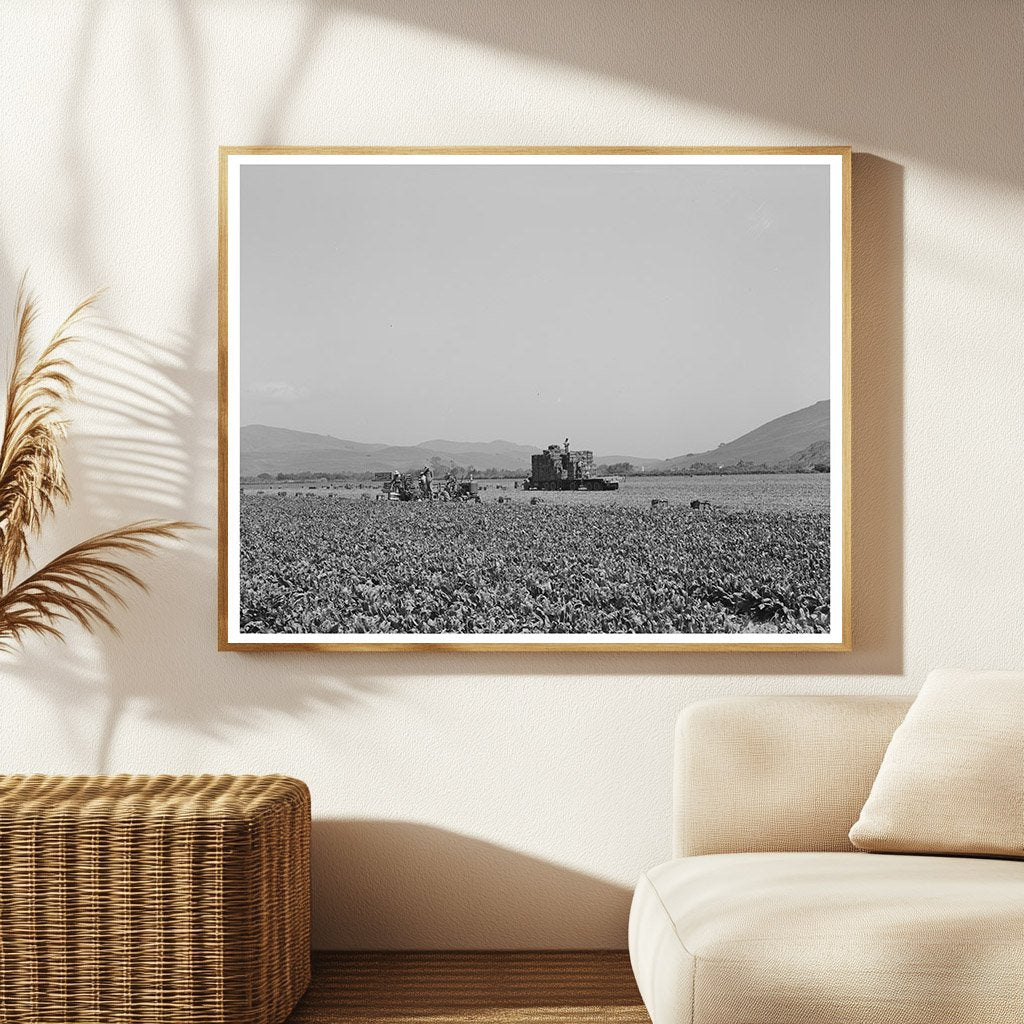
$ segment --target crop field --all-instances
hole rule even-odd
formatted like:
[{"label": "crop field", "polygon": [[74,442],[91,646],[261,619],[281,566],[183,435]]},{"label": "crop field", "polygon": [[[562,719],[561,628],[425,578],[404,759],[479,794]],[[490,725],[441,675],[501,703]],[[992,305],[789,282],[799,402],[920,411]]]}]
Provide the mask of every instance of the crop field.
[{"label": "crop field", "polygon": [[[240,510],[241,630],[248,633],[446,633],[469,634],[534,633],[575,634],[821,633],[829,629],[829,522],[827,474],[627,479],[619,492],[530,495],[501,480],[485,491],[482,504],[362,501],[358,490],[253,488],[242,494]],[[690,508],[693,499],[711,502],[711,508]]]}]

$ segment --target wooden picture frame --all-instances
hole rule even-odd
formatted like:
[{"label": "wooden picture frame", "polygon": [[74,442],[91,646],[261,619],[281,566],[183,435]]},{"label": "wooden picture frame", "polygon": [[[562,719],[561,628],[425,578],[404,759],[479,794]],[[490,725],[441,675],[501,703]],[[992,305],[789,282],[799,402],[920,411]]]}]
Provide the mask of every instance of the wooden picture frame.
[{"label": "wooden picture frame", "polygon": [[[457,148],[221,147],[219,166],[219,579],[218,580],[218,642],[221,650],[443,651],[743,651],[744,652],[849,651],[852,647],[850,493],[851,151],[849,147],[456,147]],[[718,262],[729,258],[721,238],[737,237],[736,266],[743,265],[743,286],[771,295],[772,315],[762,317],[785,335],[785,290],[759,282],[759,272],[743,262],[761,257],[773,276],[779,273],[776,263],[793,263],[794,294],[814,294],[814,315],[801,328],[801,351],[814,352],[815,381],[828,378],[828,398],[791,411],[804,417],[790,421],[785,411],[744,434],[738,427],[722,437],[726,461],[719,466],[698,455],[715,456],[711,443],[696,454],[669,457],[679,445],[666,441],[657,459],[638,468],[632,462],[599,464],[589,452],[548,444],[559,437],[530,438],[535,457],[528,471],[521,444],[495,454],[495,460],[523,460],[498,472],[520,472],[519,479],[468,477],[454,464],[462,451],[479,454],[469,442],[434,451],[424,439],[433,436],[431,416],[424,416],[421,434],[410,435],[402,443],[381,442],[363,419],[363,436],[349,443],[323,430],[323,442],[339,442],[333,455],[311,455],[296,439],[294,471],[279,460],[288,458],[290,427],[263,427],[262,435],[241,422],[242,398],[262,410],[272,401],[292,401],[293,410],[308,418],[294,421],[310,432],[308,417],[330,407],[332,399],[282,382],[255,382],[243,393],[244,335],[261,334],[261,364],[274,363],[271,349],[267,356],[266,309],[275,323],[286,311],[266,304],[279,300],[285,307],[295,303],[303,267],[315,267],[302,284],[303,308],[338,302],[334,285],[316,284],[321,269],[336,257],[304,251],[304,241],[290,253],[283,239],[315,234],[322,214],[342,226],[338,248],[348,252],[338,265],[364,267],[360,249],[383,267],[390,259],[409,258],[395,225],[411,224],[415,235],[418,211],[461,209],[464,196],[473,209],[467,216],[439,214],[429,221],[435,241],[447,222],[457,226],[441,248],[450,254],[469,237],[481,239],[480,220],[492,216],[507,229],[512,216],[532,224],[530,194],[523,182],[555,181],[560,167],[583,176],[581,168],[593,169],[589,177],[580,177],[594,192],[589,207],[575,198],[588,190],[566,187],[564,207],[573,207],[574,225],[597,225],[597,236],[610,209],[618,209],[613,172],[622,173],[641,212],[634,217],[620,210],[604,244],[598,238],[597,249],[575,250],[567,245],[574,266],[579,252],[593,253],[595,266],[603,266],[601,244],[611,245],[638,223],[657,225],[656,199],[646,198],[646,180],[657,180],[659,190],[678,175],[679,188],[692,190],[685,209],[701,209],[702,188],[715,196],[714,210],[691,222],[699,225]],[[494,565],[513,564],[515,584],[491,572],[490,599],[479,596],[485,592],[479,582],[457,590],[444,581],[463,574],[451,551],[459,551],[472,514],[473,547],[467,579],[482,579],[483,554],[491,536],[515,547],[509,521],[530,541],[495,558]],[[360,543],[380,544],[392,565],[369,583],[349,586],[346,566],[361,565],[349,553],[358,523]],[[620,625],[622,601],[643,626],[679,622],[723,627],[714,632],[567,631],[575,623]],[[565,537],[583,537],[579,554],[568,553],[560,563],[543,553],[535,581],[522,569],[527,550],[536,551],[551,527]],[[743,449],[743,441],[766,460],[784,450],[769,439],[794,424],[792,437],[816,438],[798,453],[781,454],[776,462],[727,461]],[[395,453],[422,449],[436,464],[451,455],[452,466],[442,490],[437,472],[416,478]],[[404,583],[388,531],[415,537],[415,585]],[[368,359],[367,366],[392,366],[399,377],[393,393],[394,408],[409,410],[410,385],[401,379],[401,361],[390,354]],[[550,240],[562,206],[537,201],[538,232]],[[729,316],[747,300],[725,288],[726,299],[707,300],[706,321],[713,323],[715,308]],[[312,185],[323,186],[333,208],[306,206],[298,216],[290,211]],[[638,531],[634,549],[643,555],[617,554],[602,534],[624,537],[625,527]],[[757,563],[733,573],[738,550],[772,551],[759,576]],[[443,183],[437,204],[407,198],[421,180]],[[302,363],[295,351],[309,351],[312,342],[281,342],[280,367]],[[242,211],[242,169],[267,215]],[[646,397],[633,393],[635,408],[617,410],[621,424],[641,419]],[[267,486],[243,482],[243,468],[267,466]],[[764,360],[764,352],[749,341],[749,361],[732,353],[739,377],[745,364]],[[592,431],[596,419],[565,424],[589,449],[588,424]],[[474,622],[512,622],[517,628],[498,633],[475,630]],[[756,379],[744,385],[765,409],[771,406]],[[470,376],[457,380],[457,390],[468,395],[483,384]],[[447,306],[432,306],[440,320],[453,319],[456,289]],[[443,536],[435,545],[419,536],[420,525],[430,515],[431,535]],[[565,362],[586,351],[586,341],[556,356]],[[360,183],[360,198],[347,207],[348,181]],[[361,275],[359,285],[361,307],[374,279]],[[676,540],[700,530],[698,541],[675,550]],[[402,411],[404,430],[415,431],[415,416]],[[243,467],[240,449],[244,425],[247,439],[247,466]],[[762,312],[752,300],[747,322],[756,323]],[[574,580],[589,579],[590,592],[573,591]],[[242,259],[243,222],[246,241],[260,239]],[[350,623],[378,626],[397,623],[396,628],[359,630]],[[242,317],[242,297],[252,294],[252,311]],[[620,484],[615,494],[579,493]],[[479,437],[499,436],[488,424],[480,423]],[[277,286],[272,275],[275,266],[290,282]],[[643,254],[642,236],[630,237],[634,252]],[[427,622],[419,632],[409,632],[401,623]],[[670,553],[660,548],[656,538],[673,538]],[[521,487],[559,489],[527,496]],[[412,499],[385,503],[367,500],[370,496]],[[671,244],[671,233],[658,234],[657,247]],[[777,361],[803,367],[795,353]],[[455,632],[444,624],[468,623],[469,631]],[[742,235],[740,213],[749,219],[749,237]],[[514,587],[529,611],[516,611]],[[419,373],[435,372],[417,355]],[[826,251],[827,266],[808,253]],[[447,404],[443,422],[458,422]],[[625,257],[607,249],[608,264]],[[824,356],[813,347],[823,332]],[[363,388],[380,387],[380,380],[364,380]],[[609,469],[632,474],[618,481]],[[792,239],[807,239],[807,254]],[[700,265],[700,254],[688,256],[691,266]],[[620,320],[629,311],[609,307]],[[648,379],[662,385],[655,367]],[[647,580],[637,567],[643,564],[651,571]],[[393,472],[393,481],[370,478]],[[718,558],[705,553],[711,549],[727,552]],[[387,222],[378,240],[375,224]],[[429,270],[429,237],[423,266]],[[394,612],[373,612],[379,594],[379,606]],[[666,594],[663,606],[650,593]],[[461,177],[456,182],[449,170],[458,167]],[[541,427],[548,435],[554,430],[552,421]],[[381,318],[388,316],[387,302],[381,303]],[[357,431],[349,423],[345,434],[352,438]],[[309,483],[309,474],[320,474],[319,483]],[[610,370],[597,383],[614,380]],[[644,168],[659,168],[644,180]],[[805,311],[793,308],[794,323]],[[359,237],[355,226],[361,223],[366,237]],[[309,548],[300,559],[296,546]],[[530,589],[537,585],[536,607]],[[536,629],[537,621],[554,627]]]}]

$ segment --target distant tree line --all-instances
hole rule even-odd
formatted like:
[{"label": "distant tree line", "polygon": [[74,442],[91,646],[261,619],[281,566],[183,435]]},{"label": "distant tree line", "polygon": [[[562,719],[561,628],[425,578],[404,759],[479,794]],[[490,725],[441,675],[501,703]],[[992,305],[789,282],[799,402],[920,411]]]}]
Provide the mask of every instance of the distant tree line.
[{"label": "distant tree line", "polygon": [[[242,475],[239,482],[245,484],[332,482],[374,481],[382,471],[358,471],[338,472],[292,471],[273,474],[266,472],[255,475]],[[482,469],[452,463],[433,465],[441,460],[434,459],[429,463],[434,479],[443,479],[452,468],[460,479],[465,478],[471,473],[478,479],[523,479],[529,475],[528,471],[493,467]],[[410,474],[421,472],[423,465],[406,468],[403,472]]]},{"label": "distant tree line", "polygon": [[643,475],[656,476],[681,476],[777,474],[804,473],[829,473],[830,465],[820,462],[809,466],[788,466],[782,463],[770,465],[763,463],[757,464],[740,459],[737,463],[730,465],[720,465],[704,462],[697,462],[688,467],[665,470],[656,470]]},{"label": "distant tree line", "polygon": [[328,473],[321,472],[302,471],[300,472],[281,472],[274,474],[265,472],[257,475],[244,475],[240,477],[240,482],[250,484],[274,482],[307,482],[360,481],[371,480],[375,477],[373,472]]},{"label": "distant tree line", "polygon": [[688,467],[672,467],[647,470],[643,468],[639,468],[628,462],[602,464],[594,467],[594,474],[598,476],[652,476],[656,477],[677,476],[800,473],[826,473],[830,471],[828,463],[818,463],[808,466],[789,466],[782,464],[751,463],[745,460],[740,460],[734,464],[720,466],[716,464],[700,461]]},{"label": "distant tree line", "polygon": [[[816,463],[806,466],[766,465],[741,460],[734,464],[721,466],[702,461],[685,468],[672,468],[645,470],[629,462],[620,462],[596,465],[593,469],[594,476],[687,476],[794,473],[828,473],[831,467],[826,463]],[[339,472],[335,473],[302,471],[298,472],[263,473],[253,476],[242,476],[240,482],[246,484],[255,484],[275,482],[285,483],[374,481],[380,472]],[[472,474],[477,479],[522,479],[529,476],[529,471],[496,467],[482,469],[450,463],[435,458],[430,461],[430,467],[435,479],[443,479],[452,468],[460,479]],[[406,473],[418,473],[423,466],[407,468]]]}]

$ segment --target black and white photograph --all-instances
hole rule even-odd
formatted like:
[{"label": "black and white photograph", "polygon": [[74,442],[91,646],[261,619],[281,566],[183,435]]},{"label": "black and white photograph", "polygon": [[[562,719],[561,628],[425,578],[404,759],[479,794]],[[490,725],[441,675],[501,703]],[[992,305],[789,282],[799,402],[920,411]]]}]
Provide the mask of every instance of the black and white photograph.
[{"label": "black and white photograph", "polygon": [[843,650],[848,647],[848,447],[848,150],[755,151],[222,151],[221,270],[221,642],[223,647],[314,645],[361,649],[428,646]]}]

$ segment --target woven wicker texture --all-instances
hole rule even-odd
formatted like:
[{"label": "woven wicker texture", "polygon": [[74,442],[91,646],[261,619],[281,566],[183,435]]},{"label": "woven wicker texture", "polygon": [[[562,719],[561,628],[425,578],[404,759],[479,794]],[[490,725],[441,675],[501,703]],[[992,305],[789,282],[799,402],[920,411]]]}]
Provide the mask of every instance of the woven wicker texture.
[{"label": "woven wicker texture", "polygon": [[0,776],[0,1020],[6,1024],[156,1024],[275,1024],[284,1020],[308,985],[310,974],[310,801],[305,784],[282,776],[152,776],[74,777]]}]

